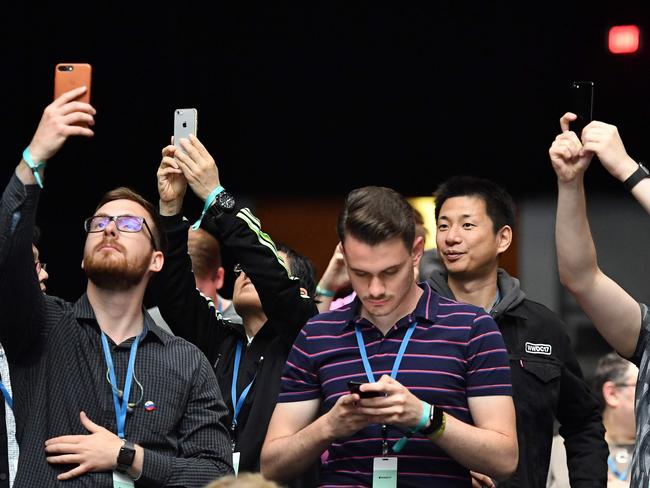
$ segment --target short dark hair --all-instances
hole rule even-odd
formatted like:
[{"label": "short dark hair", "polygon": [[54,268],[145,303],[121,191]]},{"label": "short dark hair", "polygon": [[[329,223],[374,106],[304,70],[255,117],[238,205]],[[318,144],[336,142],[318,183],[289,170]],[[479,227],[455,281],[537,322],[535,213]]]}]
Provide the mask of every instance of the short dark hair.
[{"label": "short dark hair", "polygon": [[439,185],[434,194],[435,198],[435,217],[437,222],[442,207],[447,199],[455,197],[476,197],[481,199],[485,202],[486,212],[492,221],[495,233],[504,226],[508,224],[514,231],[515,223],[515,205],[512,197],[503,187],[488,179],[465,175],[460,175],[449,178]]},{"label": "short dark hair", "polygon": [[615,350],[600,358],[597,364],[593,380],[593,384],[594,392],[600,403],[601,407],[601,413],[605,409],[606,403],[602,391],[602,387],[608,380],[618,384],[624,381],[631,363],[619,355]]},{"label": "short dark hair", "polygon": [[299,279],[300,284],[303,289],[304,287],[310,297],[314,298],[316,289],[315,269],[312,262],[306,257],[300,254],[292,248],[284,244],[278,243],[277,246],[277,250],[283,252],[287,255],[289,262],[285,263],[290,269],[291,275]]},{"label": "short dark hair", "polygon": [[95,209],[95,214],[104,204],[117,200],[127,200],[132,201],[142,206],[151,217],[147,222],[152,233],[152,239],[155,250],[165,251],[167,247],[166,235],[162,230],[162,224],[156,207],[138,193],[127,187],[119,187],[104,194]]},{"label": "short dark hair", "polygon": [[373,186],[367,186],[353,190],[347,195],[344,208],[338,219],[337,230],[340,241],[344,243],[346,234],[350,234],[360,241],[373,246],[397,237],[402,240],[410,252],[415,239],[415,221],[413,208],[403,195],[390,188]]}]

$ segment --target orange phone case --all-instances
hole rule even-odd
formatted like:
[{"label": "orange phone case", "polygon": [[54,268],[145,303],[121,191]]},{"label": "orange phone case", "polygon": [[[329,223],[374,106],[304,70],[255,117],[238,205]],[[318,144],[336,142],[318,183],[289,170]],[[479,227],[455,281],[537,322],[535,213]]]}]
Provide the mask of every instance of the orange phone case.
[{"label": "orange phone case", "polygon": [[80,97],[76,100],[90,104],[90,98],[92,74],[92,68],[90,64],[84,63],[58,63],[55,68],[54,98],[56,99],[62,94],[80,86],[87,86],[87,91]]}]

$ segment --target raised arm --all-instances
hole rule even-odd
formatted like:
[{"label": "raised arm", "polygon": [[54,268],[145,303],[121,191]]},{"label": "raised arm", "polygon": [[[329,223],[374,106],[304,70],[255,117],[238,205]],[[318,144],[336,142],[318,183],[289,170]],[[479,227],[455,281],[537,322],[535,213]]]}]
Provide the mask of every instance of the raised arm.
[{"label": "raised arm", "polygon": [[[615,282],[605,275],[598,266],[596,251],[588,222],[584,186],[584,174],[594,154],[610,162],[615,159],[623,160],[627,156],[621,143],[617,144],[618,133],[606,128],[599,122],[593,122],[584,129],[582,135],[587,144],[583,147],[576,134],[568,130],[568,123],[576,117],[568,113],[561,118],[562,133],[558,135],[549,150],[550,158],[558,179],[558,202],[556,224],[556,243],[560,281],[568,289],[608,343],[624,356],[630,358],[634,352],[638,341],[641,324],[641,311],[636,301]],[[642,192],[640,187],[636,192]]]},{"label": "raised arm", "polygon": [[182,217],[182,208],[187,182],[175,158],[177,148],[171,144],[162,150],[162,158],[157,174],[159,197],[159,209],[168,243],[164,268],[156,280],[159,287],[158,305],[165,320],[175,334],[191,342],[201,349],[207,357],[212,359],[216,356],[219,345],[219,334],[221,329],[212,303],[197,291],[187,246],[187,238],[189,223]]},{"label": "raised arm", "polygon": [[[265,313],[271,324],[278,327],[276,333],[284,339],[290,347],[299,331],[309,318],[317,314],[317,309],[313,300],[301,294],[299,281],[290,277],[288,271],[271,238],[261,228],[261,223],[249,209],[236,204],[231,213],[222,211],[215,204],[209,207],[202,221],[202,227],[215,236],[222,245],[228,248],[235,260],[240,263],[244,271],[253,283],[259,295]],[[187,153],[177,154],[178,162],[190,186],[203,203],[209,198],[214,189],[221,186],[218,169],[214,160],[199,140],[192,136],[187,140],[180,140]]]},{"label": "raised arm", "polygon": [[90,126],[94,124],[94,107],[74,100],[86,91],[83,87],[63,94],[45,109],[37,129],[2,197],[0,208],[0,299],[0,314],[3,318],[0,330],[0,340],[10,357],[22,354],[32,341],[37,339],[40,329],[43,298],[35,271],[32,249],[32,240],[38,197],[44,180],[45,162],[56,154],[69,136],[79,135],[88,137],[94,135],[91,129],[74,125],[79,122],[84,122]]},{"label": "raised arm", "polygon": [[338,243],[330,260],[327,267],[320,280],[316,290],[316,294],[319,302],[317,306],[320,313],[328,311],[336,293],[340,290],[350,288],[350,282],[342,249],[341,243]]}]

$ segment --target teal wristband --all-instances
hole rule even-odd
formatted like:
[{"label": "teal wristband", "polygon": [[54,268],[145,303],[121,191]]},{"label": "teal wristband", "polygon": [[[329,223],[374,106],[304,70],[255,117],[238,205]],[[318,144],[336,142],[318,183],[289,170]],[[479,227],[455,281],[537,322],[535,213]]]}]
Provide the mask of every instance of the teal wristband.
[{"label": "teal wristband", "polygon": [[319,295],[327,297],[332,298],[335,296],[335,292],[327,289],[322,288],[318,286],[316,288],[316,294]]},{"label": "teal wristband", "polygon": [[22,157],[25,162],[32,172],[37,183],[42,190],[43,186],[43,182],[39,173],[40,169],[46,167],[46,162],[42,161],[38,163],[34,163],[29,152],[29,147],[26,147],[22,154]]},{"label": "teal wristband", "polygon": [[195,230],[199,228],[203,218],[209,208],[214,202],[215,199],[218,194],[224,191],[224,189],[220,184],[210,193],[206,199],[205,203],[204,208],[199,219],[192,225],[192,229]]},{"label": "teal wristband", "polygon": [[429,421],[430,411],[430,405],[423,401],[421,401],[422,405],[422,414],[418,424],[406,435],[401,438],[393,445],[392,450],[398,454],[406,444],[411,436],[426,426],[427,422]]}]

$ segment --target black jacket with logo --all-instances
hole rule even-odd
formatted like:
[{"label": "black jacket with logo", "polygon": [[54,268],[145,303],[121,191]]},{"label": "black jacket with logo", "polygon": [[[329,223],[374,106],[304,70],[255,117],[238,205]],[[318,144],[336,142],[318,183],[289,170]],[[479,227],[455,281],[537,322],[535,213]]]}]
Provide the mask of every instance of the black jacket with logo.
[{"label": "black jacket with logo", "polygon": [[[239,471],[259,471],[260,452],[281,386],[281,377],[285,362],[295,338],[308,319],[317,314],[316,305],[312,298],[301,296],[299,280],[289,277],[287,270],[281,262],[272,241],[260,228],[260,221],[247,209],[238,208],[231,214],[218,214],[213,205],[203,219],[202,227],[215,236],[222,246],[226,247],[254,284],[268,320],[242,352],[236,391],[238,398],[249,383],[253,383],[239,414],[237,422],[235,450],[241,453]],[[189,223],[178,215],[162,218],[169,243],[169,248],[162,271],[157,279],[160,287],[158,305],[163,317],[173,332],[198,346],[213,365],[228,410],[227,427],[231,425],[233,413],[231,389],[235,353],[238,341],[246,345],[248,341],[243,325],[225,321],[215,312],[214,305],[196,290],[194,277],[191,270],[191,261],[187,251],[187,235]]]},{"label": "black jacket with logo", "polygon": [[[553,436],[554,420],[558,419],[561,434],[565,441],[568,468],[572,488],[606,486],[608,448],[604,438],[604,429],[598,401],[585,381],[580,367],[565,330],[566,326],[557,315],[543,305],[526,298],[519,286],[519,281],[500,269],[498,273],[498,283],[501,299],[491,312],[502,333],[509,354],[513,388],[513,398],[516,410],[519,451],[519,464],[516,472],[507,482],[498,483],[498,487],[544,488],[546,484]],[[431,275],[430,282],[436,292],[447,298],[455,298],[448,286],[445,274],[438,272]]]}]

